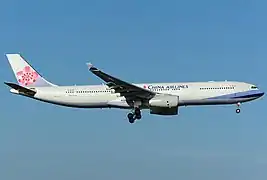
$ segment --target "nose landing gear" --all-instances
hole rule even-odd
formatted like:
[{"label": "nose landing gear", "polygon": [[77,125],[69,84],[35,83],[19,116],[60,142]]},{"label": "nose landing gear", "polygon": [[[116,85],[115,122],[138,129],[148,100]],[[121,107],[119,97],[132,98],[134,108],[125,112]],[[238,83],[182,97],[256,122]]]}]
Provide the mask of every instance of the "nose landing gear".
[{"label": "nose landing gear", "polygon": [[139,108],[135,108],[134,111],[134,112],[129,113],[127,116],[130,123],[134,123],[136,119],[140,120],[142,116],[141,115],[141,110]]},{"label": "nose landing gear", "polygon": [[238,114],[241,112],[240,107],[241,103],[237,103],[237,107],[236,112]]}]

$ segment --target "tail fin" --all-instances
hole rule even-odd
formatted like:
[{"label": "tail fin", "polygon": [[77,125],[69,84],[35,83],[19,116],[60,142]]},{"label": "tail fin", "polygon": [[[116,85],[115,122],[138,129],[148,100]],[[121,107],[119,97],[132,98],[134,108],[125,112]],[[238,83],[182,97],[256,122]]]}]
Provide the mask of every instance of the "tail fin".
[{"label": "tail fin", "polygon": [[32,87],[51,86],[57,86],[53,84],[44,79],[27,61],[23,59],[23,57],[19,54],[6,54],[8,60],[15,75],[18,82],[21,86]]}]

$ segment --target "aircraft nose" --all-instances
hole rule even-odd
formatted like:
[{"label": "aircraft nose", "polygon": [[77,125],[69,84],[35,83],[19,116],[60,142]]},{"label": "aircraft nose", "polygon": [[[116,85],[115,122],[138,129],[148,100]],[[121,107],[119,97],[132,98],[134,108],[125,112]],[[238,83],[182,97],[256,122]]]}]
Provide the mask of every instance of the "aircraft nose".
[{"label": "aircraft nose", "polygon": [[265,93],[262,91],[259,93],[259,97],[262,97]]},{"label": "aircraft nose", "polygon": [[255,96],[258,98],[262,97],[265,93],[263,91],[257,90],[259,91],[255,92]]}]

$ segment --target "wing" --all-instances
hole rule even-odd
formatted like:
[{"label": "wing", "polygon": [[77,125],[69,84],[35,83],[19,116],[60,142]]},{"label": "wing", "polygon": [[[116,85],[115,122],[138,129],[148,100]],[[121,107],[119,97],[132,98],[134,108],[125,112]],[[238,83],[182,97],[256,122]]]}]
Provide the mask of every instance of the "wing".
[{"label": "wing", "polygon": [[91,63],[87,63],[87,65],[90,71],[107,83],[105,84],[110,88],[115,90],[115,93],[120,93],[121,96],[125,96],[128,99],[136,100],[137,99],[150,99],[155,96],[156,93],[155,93],[151,91],[137,86],[119,79],[103,72],[97,68],[92,65]]}]

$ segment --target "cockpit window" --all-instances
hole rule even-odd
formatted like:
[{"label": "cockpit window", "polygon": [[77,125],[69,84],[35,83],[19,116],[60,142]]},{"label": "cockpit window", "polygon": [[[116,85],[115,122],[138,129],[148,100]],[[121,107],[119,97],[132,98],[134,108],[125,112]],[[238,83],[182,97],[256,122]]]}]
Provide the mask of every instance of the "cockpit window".
[{"label": "cockpit window", "polygon": [[257,87],[256,86],[252,86],[251,89],[257,89]]}]

